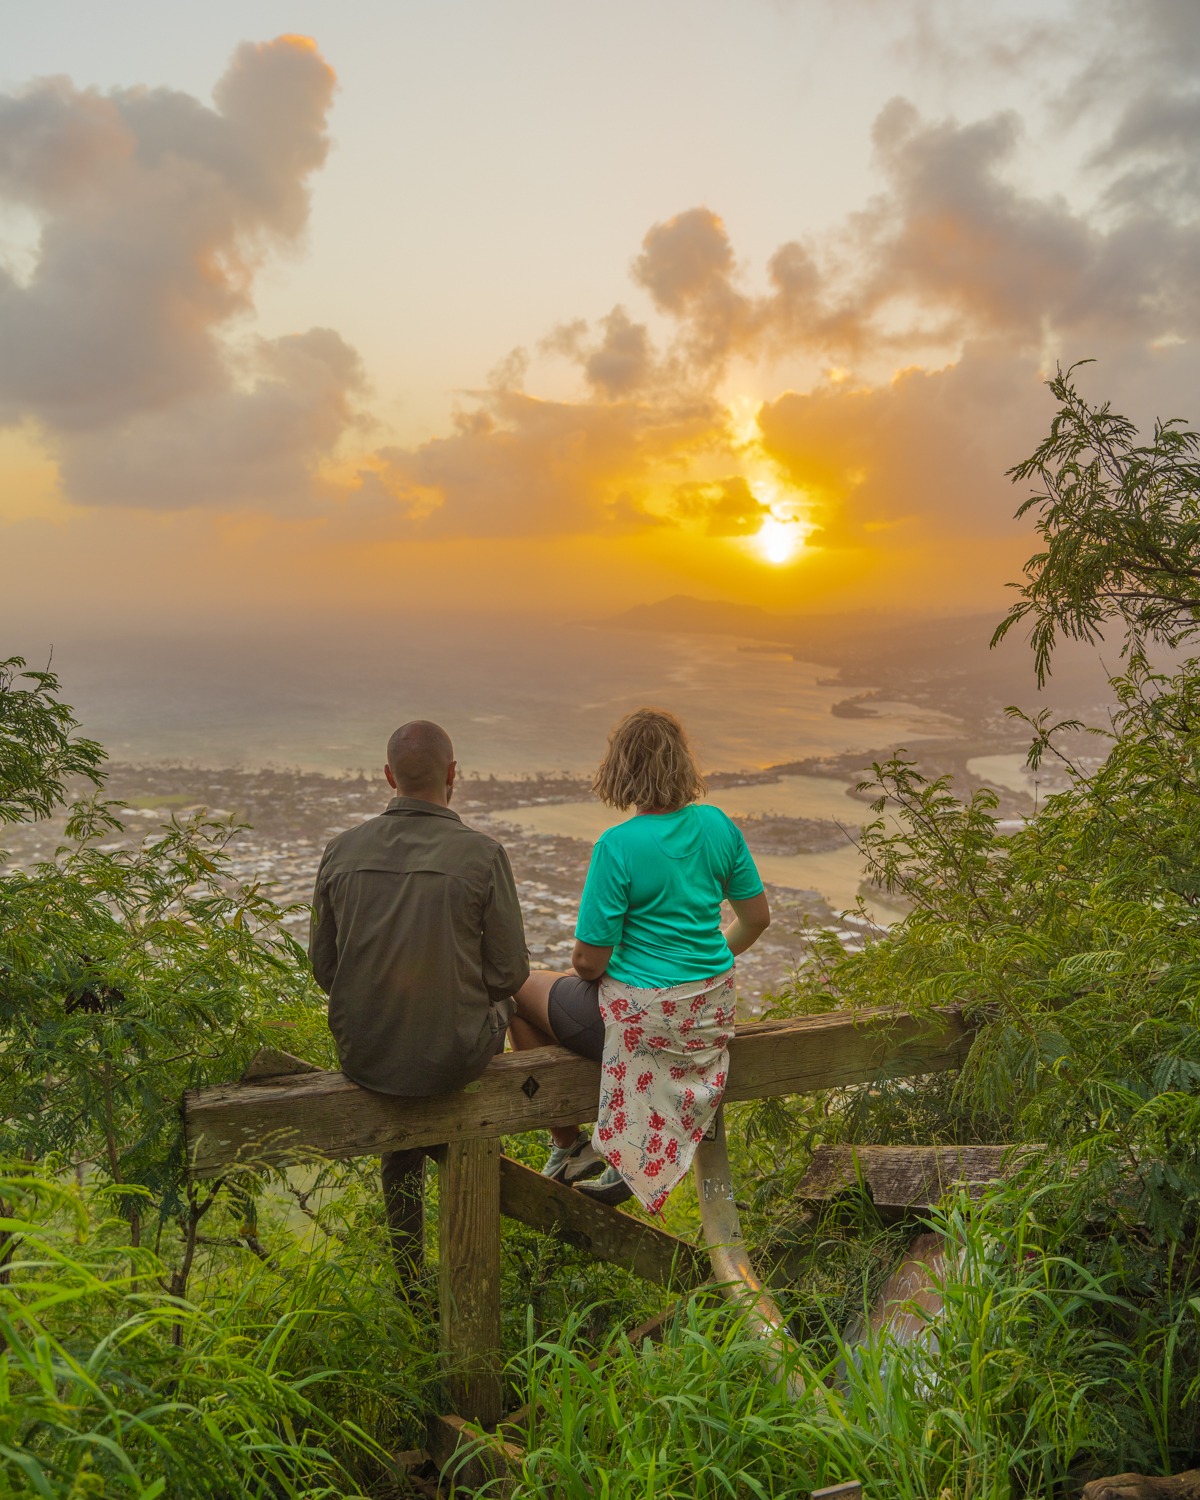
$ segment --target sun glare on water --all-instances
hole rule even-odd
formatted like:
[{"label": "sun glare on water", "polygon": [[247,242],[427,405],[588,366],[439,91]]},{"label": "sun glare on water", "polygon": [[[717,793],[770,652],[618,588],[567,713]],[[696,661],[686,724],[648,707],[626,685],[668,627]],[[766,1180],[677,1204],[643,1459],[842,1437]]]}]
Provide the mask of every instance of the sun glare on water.
[{"label": "sun glare on water", "polygon": [[791,560],[804,544],[806,528],[800,523],[783,521],[769,516],[763,522],[759,530],[750,538],[751,544],[763,560],[772,564],[781,565]]}]

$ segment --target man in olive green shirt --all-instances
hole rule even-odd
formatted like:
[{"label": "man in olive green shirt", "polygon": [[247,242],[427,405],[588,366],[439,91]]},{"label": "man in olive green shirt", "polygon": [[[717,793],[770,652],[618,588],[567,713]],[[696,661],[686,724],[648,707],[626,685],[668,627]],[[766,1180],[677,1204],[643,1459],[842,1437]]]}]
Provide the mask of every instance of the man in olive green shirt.
[{"label": "man in olive green shirt", "polygon": [[[383,1093],[419,1098],[458,1089],[479,1075],[503,1045],[514,993],[528,978],[529,964],[517,892],[505,850],[495,839],[466,826],[450,807],[456,768],[450,737],[435,723],[417,720],[398,729],[389,740],[385,776],[396,794],[383,814],[337,836],[326,848],[316,879],[309,950],[316,979],[329,998],[328,1015],[344,1074],[362,1086]],[[385,1203],[397,1261],[419,1262],[423,1237],[423,1149],[387,1153],[382,1161]]]}]

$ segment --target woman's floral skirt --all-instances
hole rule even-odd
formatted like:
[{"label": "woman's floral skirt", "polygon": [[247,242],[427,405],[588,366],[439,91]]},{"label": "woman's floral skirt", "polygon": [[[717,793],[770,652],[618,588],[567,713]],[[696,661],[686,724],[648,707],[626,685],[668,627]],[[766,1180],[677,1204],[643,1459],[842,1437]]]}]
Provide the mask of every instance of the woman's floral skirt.
[{"label": "woman's floral skirt", "polygon": [[705,1137],[724,1094],[728,1069],[728,1046],[734,1030],[736,997],[733,968],[723,974],[662,989],[641,989],[606,976],[600,982],[599,1000],[605,1031],[599,1115],[593,1143],[597,1151],[619,1171],[643,1205],[656,1212],[690,1166],[697,1144]]}]

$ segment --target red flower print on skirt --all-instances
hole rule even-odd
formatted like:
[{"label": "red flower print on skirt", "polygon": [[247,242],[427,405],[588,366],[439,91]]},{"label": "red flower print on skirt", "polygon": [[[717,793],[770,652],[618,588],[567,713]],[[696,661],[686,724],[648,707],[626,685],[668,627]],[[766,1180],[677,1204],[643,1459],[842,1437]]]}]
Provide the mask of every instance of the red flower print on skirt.
[{"label": "red flower print on skirt", "polygon": [[[602,1156],[623,1175],[642,1204],[655,1213],[690,1166],[696,1144],[704,1137],[722,1097],[728,1070],[728,1047],[736,1004],[732,969],[725,974],[664,989],[643,989],[604,977],[600,987],[600,1007],[605,1026],[602,1091],[595,1139]],[[622,1088],[627,1077],[635,1081],[635,1088]]]}]

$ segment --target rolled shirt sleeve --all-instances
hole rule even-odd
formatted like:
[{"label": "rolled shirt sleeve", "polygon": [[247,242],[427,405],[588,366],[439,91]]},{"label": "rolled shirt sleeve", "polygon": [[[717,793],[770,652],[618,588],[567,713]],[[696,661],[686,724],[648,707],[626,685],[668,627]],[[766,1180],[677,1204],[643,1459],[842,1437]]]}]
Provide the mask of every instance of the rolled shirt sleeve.
[{"label": "rolled shirt sleeve", "polygon": [[614,948],[620,943],[630,902],[630,878],[623,860],[602,837],[594,847],[581,899],[576,928],[576,936],[579,941],[598,948]]}]

